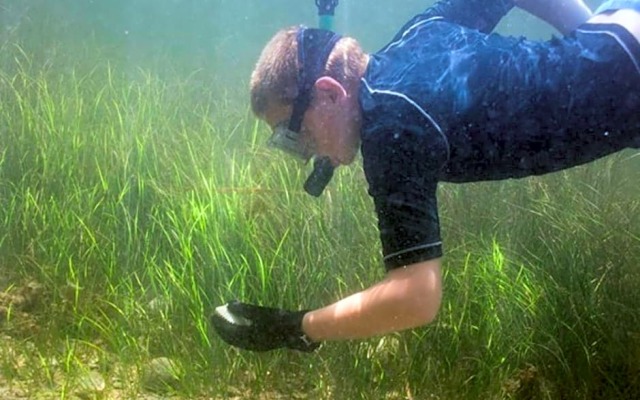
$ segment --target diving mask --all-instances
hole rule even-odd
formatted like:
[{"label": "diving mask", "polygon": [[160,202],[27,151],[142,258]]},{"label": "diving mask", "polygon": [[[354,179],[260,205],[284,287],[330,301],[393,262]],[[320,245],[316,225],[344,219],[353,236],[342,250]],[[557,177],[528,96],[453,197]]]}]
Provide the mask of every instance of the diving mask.
[{"label": "diving mask", "polygon": [[268,142],[269,145],[285,152],[290,155],[303,161],[308,162],[314,154],[314,147],[309,142],[302,139],[302,133],[294,131],[289,128],[290,123],[285,122],[280,123],[274,128],[273,133]]}]

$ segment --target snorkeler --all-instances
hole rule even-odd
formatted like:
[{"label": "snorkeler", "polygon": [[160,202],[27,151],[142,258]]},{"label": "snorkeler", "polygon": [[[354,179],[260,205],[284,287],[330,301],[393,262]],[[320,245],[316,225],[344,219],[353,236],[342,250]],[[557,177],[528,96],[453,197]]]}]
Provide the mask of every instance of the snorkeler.
[{"label": "snorkeler", "polygon": [[[316,311],[289,311],[233,302],[217,308],[211,320],[216,331],[227,343],[248,350],[264,351],[281,347],[312,352],[322,341],[363,338],[426,325],[436,317],[442,298],[441,267],[442,248],[436,198],[437,182],[468,182],[517,178],[548,173],[584,164],[629,147],[640,147],[640,0],[611,0],[602,5],[593,16],[582,0],[443,0],[412,18],[382,50],[366,55],[355,40],[322,30],[295,27],[279,31],[264,49],[251,78],[252,111],[274,129],[269,143],[305,160],[315,158],[315,170],[304,189],[318,196],[329,182],[334,167],[350,164],[360,150],[369,191],[374,201],[386,270],[386,278],[372,286]],[[496,25],[516,5],[545,20],[567,35],[542,42],[490,34]]]}]

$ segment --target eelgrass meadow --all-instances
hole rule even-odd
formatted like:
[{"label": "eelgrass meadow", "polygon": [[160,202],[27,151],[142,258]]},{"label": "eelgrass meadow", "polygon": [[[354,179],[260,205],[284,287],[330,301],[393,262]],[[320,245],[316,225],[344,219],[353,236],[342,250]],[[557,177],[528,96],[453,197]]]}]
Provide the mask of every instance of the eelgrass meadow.
[{"label": "eelgrass meadow", "polygon": [[[313,200],[300,189],[306,170],[264,147],[268,129],[249,114],[243,82],[233,91],[210,82],[205,69],[167,76],[106,57],[92,43],[80,48],[38,44],[42,31],[28,37],[6,30],[0,47],[0,398],[70,398],[139,399],[166,396],[178,398],[255,399],[640,399],[640,155],[630,150],[569,171],[516,181],[441,186],[439,196],[444,242],[445,301],[436,323],[420,329],[359,342],[327,343],[313,355],[284,351],[257,354],[231,349],[213,335],[206,319],[213,307],[233,298],[292,309],[319,307],[369,285],[383,276],[375,217],[360,167],[340,171],[323,197]],[[164,360],[170,376],[149,383],[153,361]]]}]

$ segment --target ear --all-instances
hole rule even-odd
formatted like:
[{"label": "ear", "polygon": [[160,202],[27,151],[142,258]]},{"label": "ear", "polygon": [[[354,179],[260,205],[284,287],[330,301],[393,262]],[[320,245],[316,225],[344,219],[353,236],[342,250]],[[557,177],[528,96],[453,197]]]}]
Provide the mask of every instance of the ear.
[{"label": "ear", "polygon": [[322,76],[315,82],[314,86],[316,90],[316,95],[323,99],[327,101],[334,102],[339,102],[347,97],[347,92],[343,85],[333,78],[326,76]]}]

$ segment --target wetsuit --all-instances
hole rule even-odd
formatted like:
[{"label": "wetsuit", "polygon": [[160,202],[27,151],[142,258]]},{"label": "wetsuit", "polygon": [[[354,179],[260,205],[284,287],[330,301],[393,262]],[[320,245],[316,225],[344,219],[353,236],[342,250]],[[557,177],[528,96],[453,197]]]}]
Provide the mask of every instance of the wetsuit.
[{"label": "wetsuit", "polygon": [[387,270],[442,256],[436,196],[437,182],[466,182],[517,178],[548,173],[589,162],[628,147],[640,147],[640,46],[631,34],[618,25],[583,25],[565,38],[539,42],[489,33],[513,5],[512,0],[444,0],[410,20],[384,48],[372,55],[361,85],[360,97],[363,119],[361,147],[365,173],[376,208],[385,264]]}]

